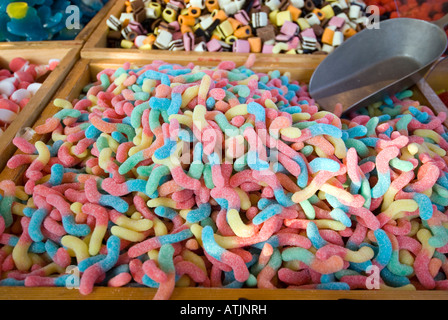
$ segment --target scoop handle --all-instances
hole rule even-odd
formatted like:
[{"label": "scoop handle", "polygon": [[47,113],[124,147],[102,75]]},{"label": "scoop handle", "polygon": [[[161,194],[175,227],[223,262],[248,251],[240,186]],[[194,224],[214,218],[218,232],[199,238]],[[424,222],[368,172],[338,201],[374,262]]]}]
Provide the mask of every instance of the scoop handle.
[{"label": "scoop handle", "polygon": [[436,25],[443,30],[448,26],[448,14],[447,14],[438,20],[431,22]]}]

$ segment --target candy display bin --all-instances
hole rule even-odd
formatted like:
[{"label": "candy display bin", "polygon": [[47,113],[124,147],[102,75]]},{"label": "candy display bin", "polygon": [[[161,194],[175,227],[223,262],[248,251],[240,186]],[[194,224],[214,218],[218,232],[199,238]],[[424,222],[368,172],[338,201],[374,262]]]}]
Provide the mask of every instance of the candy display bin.
[{"label": "candy display bin", "polygon": [[0,167],[2,170],[7,161],[17,148],[11,142],[22,129],[32,126],[46,106],[49,101],[78,59],[81,46],[67,47],[63,47],[44,45],[46,46],[38,46],[18,48],[0,49],[0,64],[2,68],[7,68],[10,61],[15,58],[18,57],[28,60],[32,63],[39,64],[47,64],[50,59],[58,59],[59,63],[57,67],[47,75],[40,88],[21,111],[17,117],[2,134],[0,140]]},{"label": "candy display bin", "polygon": [[[170,298],[176,300],[235,300],[239,299],[260,300],[327,300],[348,299],[371,300],[391,300],[395,299],[404,300],[448,300],[448,291],[442,290],[435,291],[423,290],[419,291],[403,290],[355,290],[351,291],[339,290],[306,290],[272,289],[234,289],[177,287]],[[0,296],[10,300],[148,300],[154,297],[156,289],[141,287],[123,287],[119,288],[95,287],[90,295],[82,295],[76,288],[54,287],[0,287]],[[57,98],[72,100],[78,97],[84,87],[95,79],[98,72],[106,68],[118,68],[130,60],[126,58],[119,60],[101,60],[81,59],[76,63],[71,72],[64,80],[32,128],[42,124],[59,110],[52,102]],[[256,61],[252,69],[267,72],[272,70],[289,71],[295,80],[308,81],[313,71],[313,67],[306,67],[306,61],[295,67],[281,63],[277,64],[263,65],[263,61]],[[419,84],[412,88],[415,93],[414,98],[438,111],[447,111],[446,107],[439,104],[434,98],[434,92],[423,79]],[[20,184],[26,165],[13,169],[5,168],[0,175],[0,181],[10,179]],[[29,142],[47,141],[49,137],[35,134]],[[143,65],[152,61],[150,56],[149,58],[132,61],[138,65]],[[177,61],[171,56],[171,63],[184,63],[183,57]],[[234,57],[234,61],[240,66],[239,57]],[[211,65],[213,61],[205,60],[207,64]],[[214,61],[215,64],[220,61]]]},{"label": "candy display bin", "polygon": [[[124,56],[130,61],[148,58],[164,60],[168,62],[175,61],[182,63],[195,62],[206,63],[206,61],[213,63],[220,60],[223,61],[230,59],[239,63],[243,63],[249,55],[244,53],[222,52],[215,52],[173,51],[156,49],[152,50],[147,50],[116,48],[109,48],[107,45],[107,37],[109,29],[106,23],[110,15],[119,16],[125,9],[125,4],[126,0],[116,0],[113,5],[86,42],[81,52],[81,57],[87,59],[120,59]],[[295,63],[303,61],[309,63],[309,67],[314,67],[327,55],[318,54],[314,55],[310,54],[303,55],[287,54],[276,54],[256,53],[257,59],[261,64],[282,63],[282,64]]]},{"label": "candy display bin", "polygon": [[32,47],[41,45],[61,47],[62,46],[74,46],[72,47],[82,46],[86,42],[102,20],[106,14],[114,4],[116,2],[113,0],[109,0],[97,14],[90,20],[73,40],[59,40],[37,41],[28,41],[6,42],[0,42],[0,50],[8,48],[27,47]]}]

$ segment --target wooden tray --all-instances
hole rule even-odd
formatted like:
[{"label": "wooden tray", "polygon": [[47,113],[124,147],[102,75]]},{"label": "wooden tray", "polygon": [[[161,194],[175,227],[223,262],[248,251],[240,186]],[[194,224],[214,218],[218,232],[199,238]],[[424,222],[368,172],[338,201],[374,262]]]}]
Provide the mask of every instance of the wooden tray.
[{"label": "wooden tray", "polygon": [[[172,300],[236,300],[240,299],[259,300],[329,300],[348,299],[371,300],[448,300],[448,291],[432,291],[422,290],[418,291],[396,290],[358,290],[348,291],[316,290],[264,289],[250,289],[196,288],[177,287],[171,297]],[[156,289],[140,287],[125,287],[119,288],[95,287],[92,293],[86,296],[81,295],[78,290],[56,287],[35,288],[19,287],[0,287],[0,297],[5,297],[9,300],[103,300],[150,300],[155,296]],[[59,98],[71,100],[77,98],[83,87],[94,79],[97,72],[108,67],[116,68],[122,66],[123,61],[94,60],[80,59],[57,91],[52,100]],[[10,179],[20,183],[27,166],[23,166],[13,170],[6,168],[0,173],[0,181]],[[414,89],[415,97],[429,106],[431,89],[423,80]],[[40,125],[59,110],[53,104],[49,103],[33,127]],[[300,74],[304,77],[293,77],[297,80],[307,81],[309,73],[305,70],[300,72],[296,71],[294,74]],[[271,70],[276,66],[262,66],[257,62],[253,68],[266,71]],[[31,141],[47,141],[48,137],[36,134]],[[436,110],[442,110],[447,111],[445,107],[439,106],[431,106]],[[151,60],[140,60],[140,64],[149,63]],[[20,154],[19,149],[15,154]]]},{"label": "wooden tray", "polygon": [[[150,58],[155,59],[164,60],[168,62],[175,61],[179,63],[186,63],[191,62],[203,64],[208,61],[213,64],[217,61],[231,60],[240,63],[244,63],[249,54],[226,52],[200,52],[172,51],[156,49],[146,51],[137,49],[107,48],[107,36],[109,29],[106,23],[107,19],[113,14],[118,18],[125,9],[125,4],[126,0],[117,0],[86,42],[81,52],[81,57],[88,59],[121,59],[124,57],[130,61]],[[316,55],[308,54],[304,55],[282,54],[267,54],[257,53],[257,61],[264,64],[281,63],[290,64],[298,63],[299,66],[304,62],[308,62],[310,67],[314,67],[323,60],[326,55]]]},{"label": "wooden tray", "polygon": [[110,9],[116,1],[114,0],[109,0],[103,7],[87,24],[73,40],[63,40],[31,41],[3,42],[0,42],[0,49],[14,48],[31,47],[43,45],[59,47],[64,46],[75,46],[73,47],[81,46],[85,43]]},{"label": "wooden tray", "polygon": [[0,50],[0,67],[7,68],[10,61],[14,58],[21,57],[37,64],[47,64],[50,59],[59,59],[60,63],[53,71],[48,74],[41,87],[23,109],[18,116],[1,136],[0,141],[0,171],[4,167],[7,161],[12,155],[16,149],[11,142],[19,131],[20,129],[32,126],[38,118],[41,112],[46,106],[58,88],[78,59],[81,47],[50,47],[46,46],[25,47],[18,49],[4,49]]}]

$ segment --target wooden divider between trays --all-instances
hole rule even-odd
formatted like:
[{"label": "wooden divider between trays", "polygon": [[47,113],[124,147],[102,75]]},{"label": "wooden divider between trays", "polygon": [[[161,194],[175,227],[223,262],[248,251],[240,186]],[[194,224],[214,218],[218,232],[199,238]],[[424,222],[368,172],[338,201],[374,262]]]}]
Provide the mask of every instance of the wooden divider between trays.
[{"label": "wooden divider between trays", "polygon": [[[171,298],[175,300],[201,300],[205,299],[216,300],[256,299],[261,300],[304,300],[321,299],[325,300],[346,299],[381,300],[405,299],[410,300],[422,299],[437,300],[448,300],[448,291],[438,291],[370,290],[339,291],[325,290],[262,289],[248,288],[236,289],[176,287]],[[81,295],[77,289],[55,288],[0,287],[0,296],[7,297],[11,300],[51,299],[60,300],[112,300],[121,299],[143,300],[153,299],[157,289],[149,288],[121,287],[122,288],[95,287],[92,293],[86,296]],[[80,59],[75,65],[70,73],[61,84],[51,101],[57,98],[62,98],[71,101],[77,98],[84,87],[96,79],[96,73],[105,68],[119,68],[125,60],[120,61]],[[434,99],[434,93],[427,85],[423,79],[418,85],[412,88],[415,93],[414,98],[438,111],[448,111],[442,106]],[[25,165],[13,170],[6,167],[0,174],[0,180],[10,179],[20,184],[27,166]],[[60,110],[50,102],[42,112],[41,116],[34,124],[33,128],[44,123],[50,117]],[[311,70],[287,70],[297,75],[301,75],[305,78],[292,78],[308,81]],[[31,141],[49,141],[50,135],[40,135],[36,134]],[[152,62],[150,60],[140,60],[136,64],[141,65]],[[265,66],[263,71],[272,70],[272,66]],[[255,66],[261,73],[264,66]],[[15,154],[20,154],[19,149]]]}]

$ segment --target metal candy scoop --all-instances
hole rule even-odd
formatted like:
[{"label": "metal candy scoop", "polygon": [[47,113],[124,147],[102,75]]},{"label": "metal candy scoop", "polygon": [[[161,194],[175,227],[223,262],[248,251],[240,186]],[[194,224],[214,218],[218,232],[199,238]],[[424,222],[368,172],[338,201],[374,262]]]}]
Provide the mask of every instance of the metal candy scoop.
[{"label": "metal candy scoop", "polygon": [[365,29],[351,37],[323,60],[313,73],[309,85],[309,93],[324,110],[333,111],[336,104],[341,102],[344,112],[374,103],[408,88],[419,81],[446,50],[448,41],[444,29],[448,24],[448,14],[438,21],[432,22],[408,18],[397,18],[383,21],[379,23],[379,29]]}]

